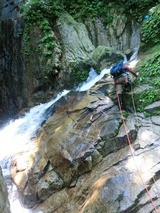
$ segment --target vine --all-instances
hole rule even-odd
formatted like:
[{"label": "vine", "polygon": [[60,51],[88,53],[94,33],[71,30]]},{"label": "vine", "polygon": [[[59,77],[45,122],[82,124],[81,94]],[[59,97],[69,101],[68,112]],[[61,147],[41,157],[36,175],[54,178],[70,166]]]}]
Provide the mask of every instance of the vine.
[{"label": "vine", "polygon": [[39,39],[38,37],[36,43],[37,45],[36,50],[37,54],[41,55],[43,59],[42,62],[42,68],[46,74],[46,79],[49,79],[49,75],[50,76],[55,73],[54,72],[53,68],[49,62],[53,56],[54,53],[57,47],[57,46],[53,32],[51,25],[51,21],[52,19],[56,19],[60,14],[63,9],[59,3],[59,0],[53,0],[55,1],[50,0],[44,1],[46,0],[33,0],[29,1],[25,1],[27,2],[21,7],[21,17],[24,19],[25,23],[24,36],[23,34],[24,43],[22,51],[27,56],[29,56],[31,50],[30,45],[30,34],[31,30],[37,26],[41,33],[41,35]]}]

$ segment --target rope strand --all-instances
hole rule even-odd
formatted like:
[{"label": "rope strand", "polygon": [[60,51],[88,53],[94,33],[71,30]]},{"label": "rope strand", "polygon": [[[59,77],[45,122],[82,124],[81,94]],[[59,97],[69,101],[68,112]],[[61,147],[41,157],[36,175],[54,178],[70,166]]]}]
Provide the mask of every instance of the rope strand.
[{"label": "rope strand", "polygon": [[118,104],[120,111],[121,116],[123,124],[127,138],[130,150],[131,150],[131,154],[132,156],[137,169],[137,171],[143,184],[148,195],[151,201],[152,205],[155,210],[156,213],[158,213],[158,211],[154,203],[149,191],[145,182],[143,179],[141,174],[138,168],[135,158],[134,154],[132,150],[132,147],[130,139],[128,133],[127,128],[124,117],[122,112],[122,108],[121,107],[119,98],[117,88],[116,90],[116,94],[118,102]]}]

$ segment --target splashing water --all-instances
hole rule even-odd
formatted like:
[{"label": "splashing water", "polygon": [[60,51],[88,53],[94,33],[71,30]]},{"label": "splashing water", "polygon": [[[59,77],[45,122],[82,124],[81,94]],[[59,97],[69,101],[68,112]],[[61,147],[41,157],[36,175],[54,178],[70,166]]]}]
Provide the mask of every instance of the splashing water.
[{"label": "splashing water", "polygon": [[77,91],[85,91],[89,89],[96,84],[99,80],[103,78],[104,75],[109,73],[110,69],[106,69],[102,70],[102,71],[99,76],[98,74],[97,74],[93,68],[91,68],[91,70],[89,74],[89,76],[86,82],[84,82],[81,86],[77,88]]},{"label": "splashing water", "polygon": [[[0,147],[1,145],[0,154],[0,161],[4,177],[8,179],[10,175],[9,169],[10,165],[10,159],[14,154],[19,152],[23,150],[25,150],[26,146],[28,149],[31,145],[30,141],[35,135],[42,122],[45,120],[47,114],[47,109],[51,106],[63,96],[67,94],[70,91],[64,90],[63,92],[56,97],[56,99],[52,100],[49,102],[45,104],[41,104],[32,108],[23,118],[20,118],[14,121],[12,121],[4,128],[0,131]],[[28,209],[23,208],[18,198],[17,190],[15,185],[11,184],[9,180],[8,191],[9,195],[10,207],[12,213],[31,213],[32,211]]]},{"label": "splashing water", "polygon": [[[70,92],[68,90],[64,90],[63,92],[58,95],[55,99],[50,101],[50,102],[33,107],[25,116],[14,121],[12,121],[4,128],[0,131],[0,145],[4,148],[0,150],[0,162],[5,156],[10,156],[16,153],[21,151],[24,147],[26,145],[28,146],[30,141],[35,135],[36,131],[37,131],[41,124],[45,119],[47,114],[47,109],[60,99],[61,97],[66,95],[66,94]],[[109,69],[105,69],[98,75],[92,67],[88,78],[77,90],[78,91],[85,91],[89,89],[97,82],[106,74],[109,73]]]},{"label": "splashing water", "polygon": [[[25,116],[14,121],[11,121],[7,126],[0,130],[0,144],[1,148],[0,153],[0,158],[1,166],[3,171],[3,175],[8,178],[10,175],[9,171],[10,161],[11,156],[27,148],[30,148],[31,144],[31,140],[35,135],[36,137],[36,132],[39,128],[42,123],[46,118],[48,115],[48,109],[63,96],[70,92],[68,90],[64,90],[63,92],[56,97],[56,99],[50,101],[50,102],[33,107],[29,112],[25,114]],[[10,207],[12,213],[31,213],[32,211],[28,209],[23,208],[18,198],[18,196],[16,186],[10,184],[10,186],[8,186],[9,195]],[[104,75],[109,73],[109,69],[105,69],[98,75],[93,68],[92,68],[89,74],[87,81],[82,84],[77,90],[78,91],[85,91],[89,89],[104,76]],[[9,164],[6,163],[9,162]]]},{"label": "splashing water", "polygon": [[37,130],[40,126],[43,121],[44,121],[46,113],[47,113],[46,110],[63,96],[70,92],[66,90],[57,96],[57,98],[45,104],[41,104],[32,108],[23,118],[20,118],[14,121],[11,121],[9,125],[4,128],[0,132],[0,145],[4,148],[0,150],[0,160],[1,160],[6,156],[14,155],[13,154],[22,150],[23,146],[27,145],[32,137],[34,137],[35,134]]}]

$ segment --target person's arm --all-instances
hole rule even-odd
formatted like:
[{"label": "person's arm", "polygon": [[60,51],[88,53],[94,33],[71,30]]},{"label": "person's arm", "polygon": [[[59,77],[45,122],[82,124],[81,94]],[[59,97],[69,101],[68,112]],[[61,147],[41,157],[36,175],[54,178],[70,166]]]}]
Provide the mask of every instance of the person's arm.
[{"label": "person's arm", "polygon": [[138,77],[138,76],[132,69],[125,65],[124,64],[123,68],[126,69],[136,77]]}]

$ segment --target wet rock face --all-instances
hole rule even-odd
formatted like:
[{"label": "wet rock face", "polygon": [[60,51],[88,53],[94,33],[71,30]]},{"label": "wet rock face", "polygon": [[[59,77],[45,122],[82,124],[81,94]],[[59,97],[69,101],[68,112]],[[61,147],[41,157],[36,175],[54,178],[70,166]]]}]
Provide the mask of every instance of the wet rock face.
[{"label": "wet rock face", "polygon": [[[102,160],[103,156],[110,152],[115,151],[111,149],[106,151],[106,154],[102,152],[102,150],[106,141],[101,139],[99,135],[101,128],[104,127],[109,118],[111,121],[116,118],[110,115],[107,120],[103,115],[103,111],[108,110],[113,107],[113,103],[110,99],[106,97],[100,92],[99,95],[94,95],[94,91],[87,95],[87,92],[70,92],[67,96],[62,98],[53,108],[53,115],[44,126],[40,129],[39,136],[33,144],[36,148],[37,152],[31,154],[30,152],[24,153],[14,156],[12,160],[11,173],[13,179],[22,194],[25,206],[31,207],[40,201],[45,200],[54,193],[59,191],[64,187],[74,186],[78,177],[83,174],[91,170],[93,166]],[[117,128],[118,128],[121,117],[117,116]],[[44,138],[46,134],[45,141],[37,139],[40,138]],[[120,148],[116,145],[114,149],[118,149]],[[108,131],[104,131],[104,135],[106,135]]]},{"label": "wet rock face", "polygon": [[17,11],[19,10],[19,6],[23,3],[23,0],[7,0],[5,1],[1,1],[0,4],[0,9],[1,21],[8,19],[13,19],[17,18]]},{"label": "wet rock face", "polygon": [[[128,114],[124,112],[124,118],[126,126],[124,127],[118,108],[110,98],[105,95],[105,88],[109,87],[105,84],[112,84],[109,77],[97,83],[95,87],[86,92],[78,92],[74,91],[59,100],[52,108],[53,114],[39,130],[36,138],[32,141],[30,150],[25,150],[12,158],[11,171],[12,178],[21,193],[23,204],[28,207],[32,207],[35,213],[41,211],[45,213],[53,212],[60,213],[68,211],[72,213],[87,213],[106,212],[110,213],[123,212],[136,212],[140,213],[154,210],[151,200],[146,191],[146,186],[157,208],[159,208],[159,199],[158,190],[156,186],[159,185],[159,156],[160,148],[159,144],[160,132],[160,116],[153,116],[150,118],[145,118],[144,114]],[[127,140],[127,132],[130,141]]]},{"label": "wet rock face", "polygon": [[[105,96],[101,90],[101,88],[105,85],[101,84],[89,92],[71,92],[65,97],[59,100],[52,109],[54,113],[47,121],[40,130],[37,138],[33,142],[33,149],[37,152],[30,152],[17,154],[12,160],[11,174],[14,181],[22,195],[24,204],[29,207],[33,207],[37,202],[46,200],[50,196],[66,187],[72,187],[76,185],[78,177],[92,170],[94,166],[101,162],[104,157],[111,153],[113,153],[127,145],[127,141],[118,110],[111,99]],[[127,123],[128,133],[134,142],[137,132],[134,122]]]},{"label": "wet rock face", "polygon": [[[19,37],[17,36],[18,30],[18,26],[15,19],[15,21],[8,19],[7,20],[3,20],[0,24],[1,38],[1,47],[2,45],[0,61],[1,66],[0,75],[0,81],[1,85],[0,89],[1,101],[0,99],[1,105],[1,113],[6,114],[4,113],[8,112],[9,116],[12,116],[17,112],[18,108],[26,107],[27,105],[27,101],[26,94],[22,96],[22,92],[24,91],[24,87],[23,85],[25,81],[25,73],[23,67],[23,62],[22,56],[20,51],[21,49],[21,41]],[[23,96],[23,101],[22,99]]]},{"label": "wet rock face", "polygon": [[85,22],[86,25],[89,33],[89,36],[91,40],[95,47],[101,46],[105,46],[110,47],[115,51],[119,51],[125,53],[129,60],[129,58],[134,48],[138,47],[140,42],[140,25],[137,23],[133,21],[131,22],[124,14],[123,8],[112,8],[111,15],[112,13],[113,18],[111,22],[105,26],[104,26],[102,18],[96,17],[94,20]]},{"label": "wet rock face", "polygon": [[1,83],[0,91],[1,101],[0,99],[1,111],[1,115],[7,114],[11,117],[21,108],[27,106],[27,97],[24,93],[25,71],[23,65],[23,58],[21,52],[21,38],[17,35],[21,25],[18,18],[18,8],[21,1],[1,1],[0,6],[1,13],[0,22],[0,33],[1,35],[0,40],[1,46],[0,63],[1,67],[0,72],[0,85]]},{"label": "wet rock face", "polygon": [[10,213],[10,207],[8,199],[8,195],[7,188],[5,181],[2,174],[1,167],[0,170],[0,212],[6,213]]},{"label": "wet rock face", "polygon": [[[35,51],[30,50],[29,56],[25,56],[23,49],[24,49],[23,36],[24,24],[21,19],[20,21],[19,6],[24,2],[20,1],[1,1],[0,10],[1,8],[0,27],[0,43],[1,47],[0,58],[0,67],[1,65],[0,74],[0,106],[1,104],[0,112],[0,116],[2,119],[4,115],[11,118],[21,110],[26,108],[37,103],[44,101],[45,92],[48,88],[44,80],[44,76],[40,68],[37,55],[36,56]],[[34,36],[32,41],[34,44]]]}]

